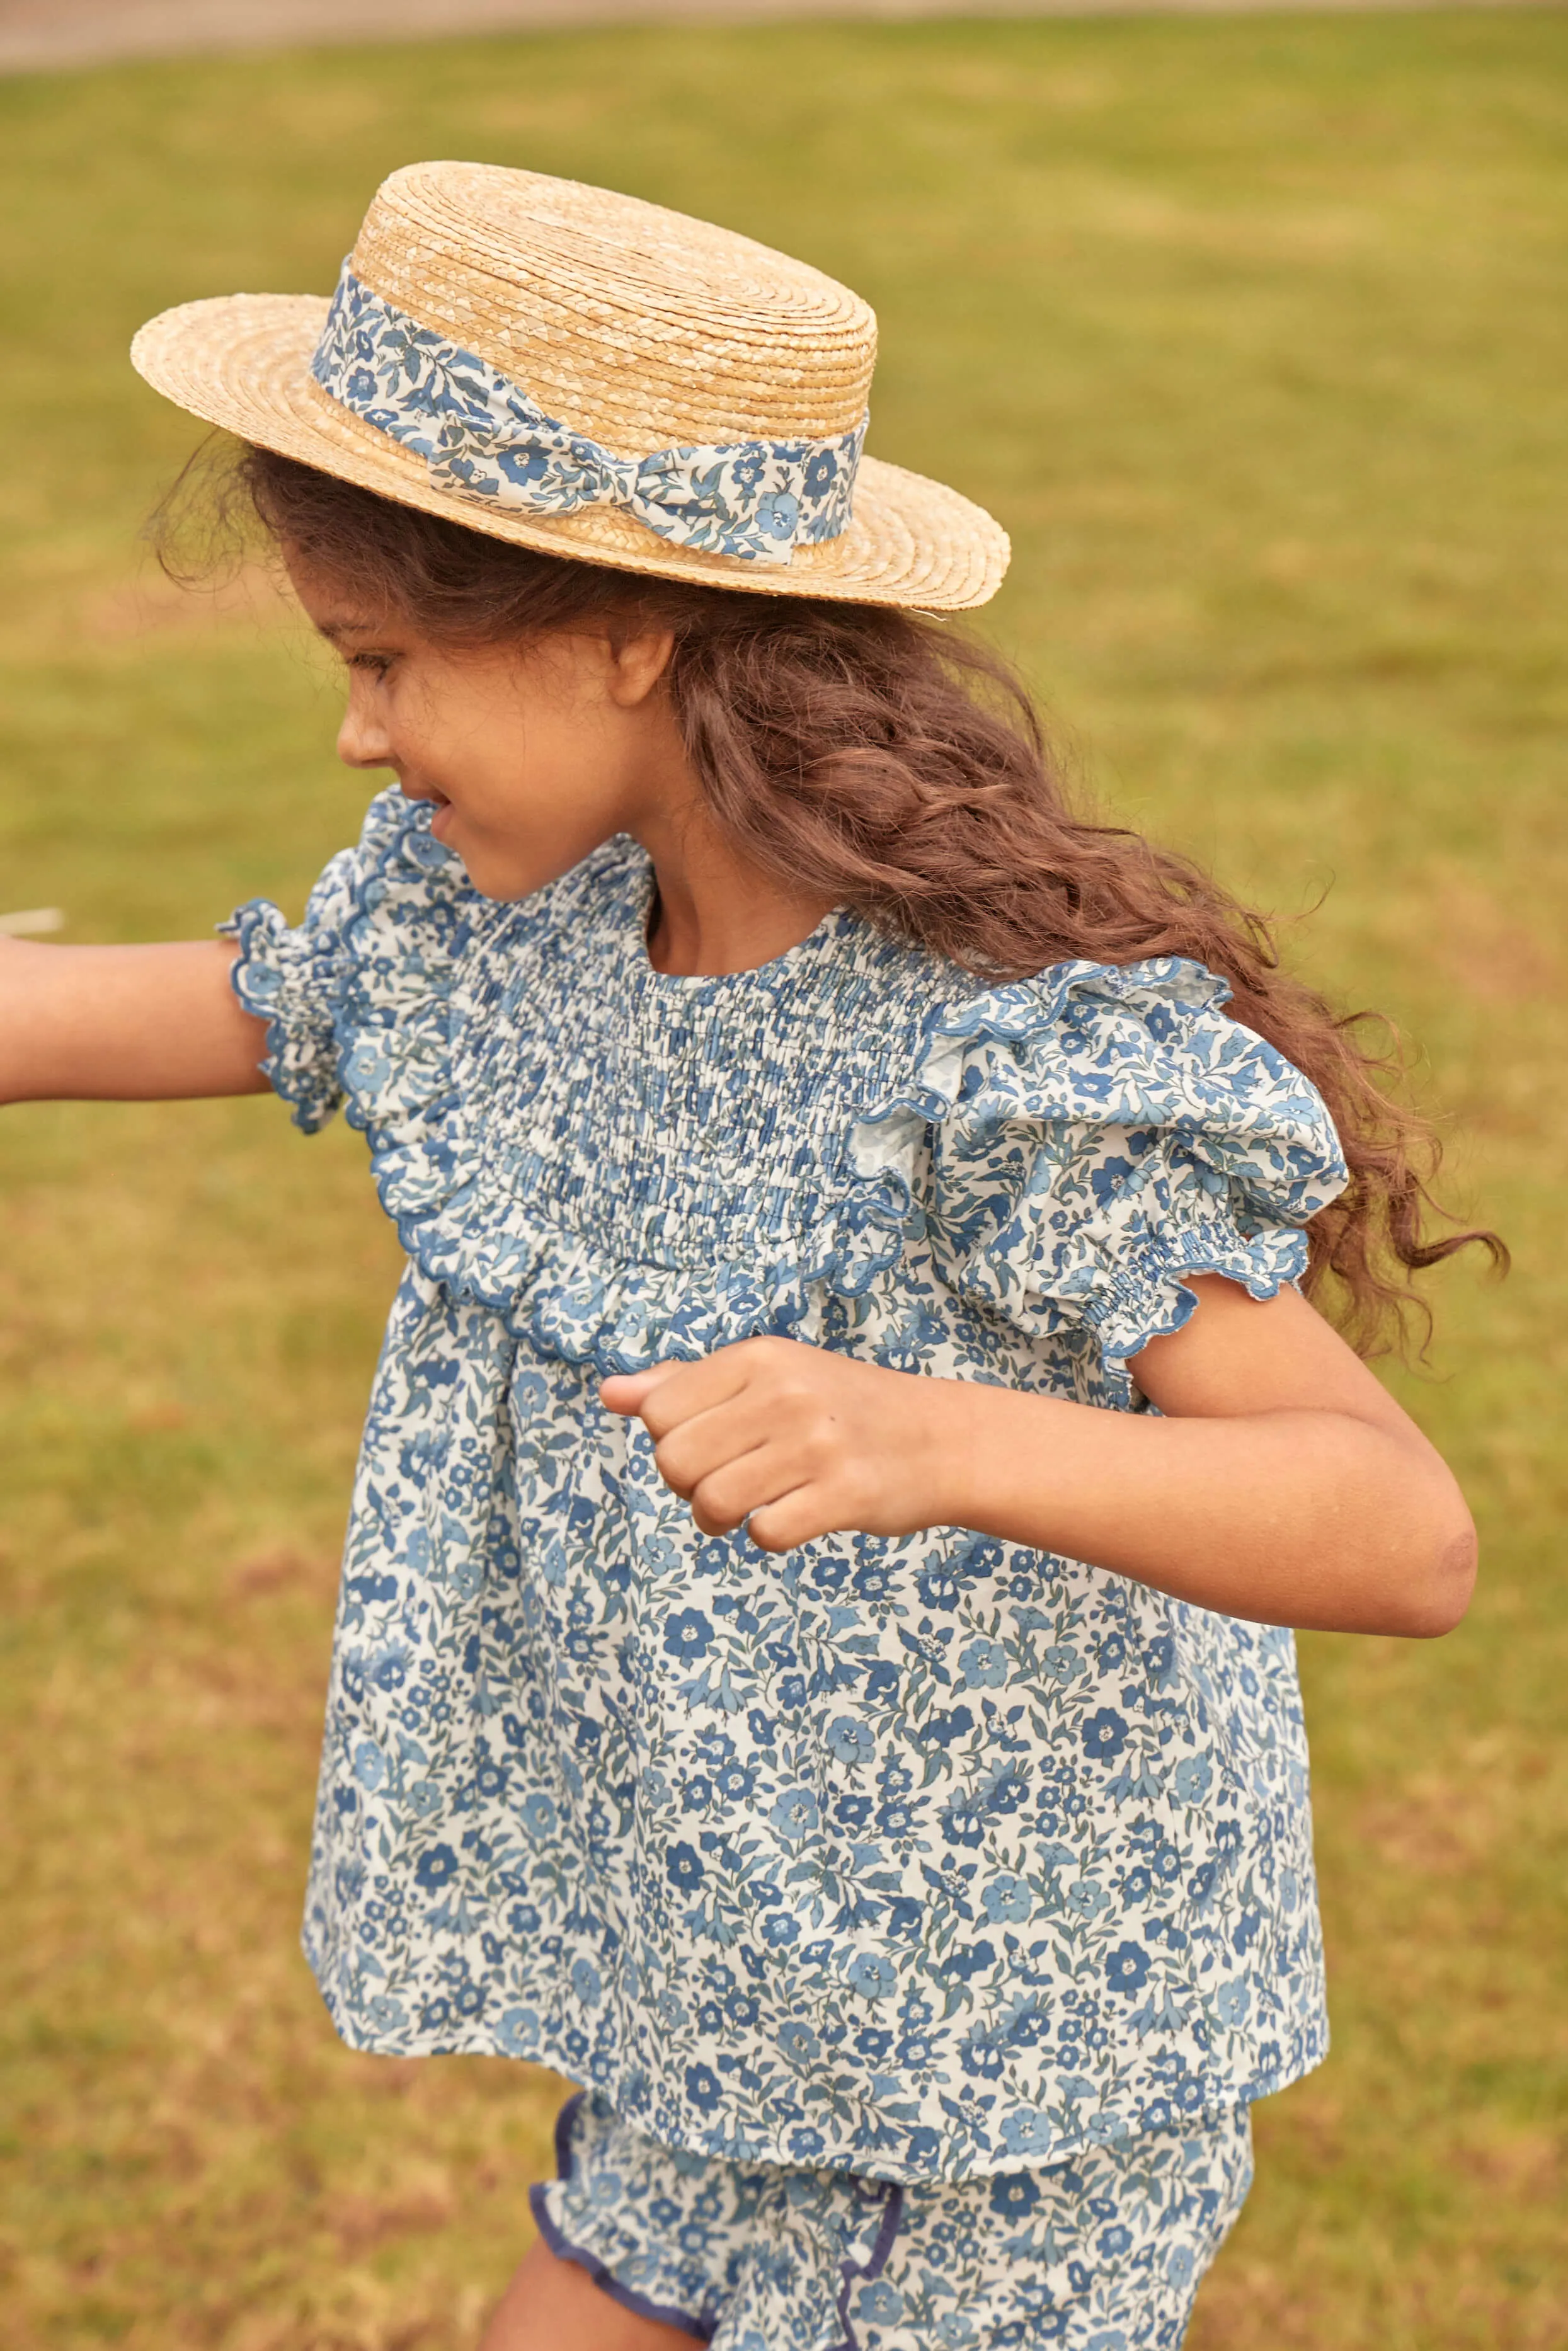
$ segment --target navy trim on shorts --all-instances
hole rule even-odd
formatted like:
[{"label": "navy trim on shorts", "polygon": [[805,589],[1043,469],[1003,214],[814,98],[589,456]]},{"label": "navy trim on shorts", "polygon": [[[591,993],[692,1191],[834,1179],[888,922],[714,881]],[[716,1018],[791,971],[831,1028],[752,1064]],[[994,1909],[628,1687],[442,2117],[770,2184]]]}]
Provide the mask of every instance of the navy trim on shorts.
[{"label": "navy trim on shorts", "polygon": [[859,2341],[849,2320],[848,2303],[853,2283],[869,2281],[879,2275],[888,2261],[903,2216],[905,2192],[902,2185],[888,2183],[883,2220],[868,2262],[862,2265],[847,2258],[841,2265],[844,2276],[836,2304],[836,2315],[843,2332],[841,2341],[831,2351],[860,2351]]},{"label": "navy trim on shorts", "polygon": [[[622,2283],[599,2256],[570,2241],[554,2222],[545,2204],[544,2184],[535,2184],[528,2191],[530,2207],[540,2234],[552,2254],[583,2268],[596,2287],[632,2314],[687,2332],[705,2343],[711,2343],[719,2322],[657,2304]],[[578,2092],[563,2106],[556,2121],[555,2138],[558,2179],[570,2181],[574,2168],[570,2126],[587,2093]]]}]

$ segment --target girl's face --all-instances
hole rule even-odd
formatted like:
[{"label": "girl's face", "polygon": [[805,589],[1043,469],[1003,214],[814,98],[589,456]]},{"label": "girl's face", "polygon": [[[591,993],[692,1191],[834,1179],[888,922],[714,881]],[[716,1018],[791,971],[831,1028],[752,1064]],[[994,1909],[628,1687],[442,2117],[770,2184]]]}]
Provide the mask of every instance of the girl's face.
[{"label": "girl's face", "polygon": [[517,899],[555,880],[617,831],[643,837],[692,796],[694,783],[673,716],[658,686],[672,648],[668,632],[650,631],[615,642],[606,632],[554,636],[532,646],[453,646],[423,635],[409,620],[369,608],[340,584],[289,551],[289,577],[309,618],[346,661],[349,702],[338,737],[339,756],[351,768],[391,768],[405,796],[435,803],[432,831],[460,857],[476,888],[496,900]]}]

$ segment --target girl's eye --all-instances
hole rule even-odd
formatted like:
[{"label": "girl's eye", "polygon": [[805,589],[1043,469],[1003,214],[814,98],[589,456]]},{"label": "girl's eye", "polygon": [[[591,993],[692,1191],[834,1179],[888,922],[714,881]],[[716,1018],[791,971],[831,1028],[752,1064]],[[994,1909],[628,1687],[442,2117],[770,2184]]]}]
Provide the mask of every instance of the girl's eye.
[{"label": "girl's eye", "polygon": [[349,657],[348,665],[350,670],[362,672],[378,677],[385,675],[391,665],[391,656],[373,653],[359,653]]}]

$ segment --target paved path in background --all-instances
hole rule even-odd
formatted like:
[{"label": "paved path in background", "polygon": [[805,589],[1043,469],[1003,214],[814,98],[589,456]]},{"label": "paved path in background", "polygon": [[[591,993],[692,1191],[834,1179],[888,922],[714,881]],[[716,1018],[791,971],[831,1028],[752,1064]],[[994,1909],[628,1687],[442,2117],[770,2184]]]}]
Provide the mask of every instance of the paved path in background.
[{"label": "paved path in background", "polygon": [[[1303,0],[0,0],[0,71],[79,65],[103,59],[387,38],[427,39],[448,34],[639,22],[764,20],[810,16],[870,19],[946,16],[1090,16],[1164,13],[1200,14],[1300,9]],[[1308,8],[1416,7],[1427,0],[1304,0]],[[1476,6],[1561,6],[1564,0],[1445,0],[1445,5]]]}]

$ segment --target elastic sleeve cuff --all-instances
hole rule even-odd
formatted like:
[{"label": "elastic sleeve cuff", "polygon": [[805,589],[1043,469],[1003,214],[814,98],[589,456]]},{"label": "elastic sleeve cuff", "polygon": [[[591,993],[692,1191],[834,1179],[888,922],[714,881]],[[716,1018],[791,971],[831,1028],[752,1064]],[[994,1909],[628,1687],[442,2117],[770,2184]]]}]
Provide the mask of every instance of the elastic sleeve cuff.
[{"label": "elastic sleeve cuff", "polygon": [[1103,1269],[1096,1290],[1084,1308],[1082,1326],[1098,1346],[1108,1401],[1125,1405],[1133,1401],[1134,1384],[1127,1363],[1153,1340],[1180,1331],[1197,1309],[1197,1299],[1186,1283],[1196,1275],[1217,1274],[1235,1282],[1257,1301],[1268,1300],[1301,1280],[1308,1265],[1308,1240],[1301,1231],[1281,1226],[1247,1236],[1228,1217],[1221,1217],[1168,1234],[1149,1237],[1122,1262]]},{"label": "elastic sleeve cuff", "polygon": [[317,1132],[329,1122],[345,1097],[338,1071],[339,1050],[335,1018],[337,944],[288,926],[277,906],[255,899],[238,909],[219,929],[220,935],[235,938],[241,948],[229,975],[235,993],[244,1009],[267,1022],[267,1054],[259,1065],[276,1092],[289,1104],[294,1123],[306,1134]]}]

